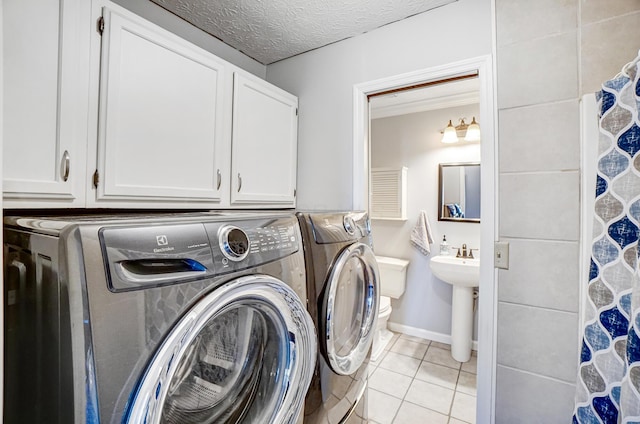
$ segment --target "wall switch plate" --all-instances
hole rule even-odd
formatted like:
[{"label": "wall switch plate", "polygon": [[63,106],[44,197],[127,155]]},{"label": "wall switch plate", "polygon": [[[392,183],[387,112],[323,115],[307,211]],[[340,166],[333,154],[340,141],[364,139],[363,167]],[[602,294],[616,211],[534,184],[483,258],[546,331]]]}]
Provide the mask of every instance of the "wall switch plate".
[{"label": "wall switch plate", "polygon": [[509,269],[509,242],[500,242],[496,241],[494,246],[494,263],[496,268]]}]

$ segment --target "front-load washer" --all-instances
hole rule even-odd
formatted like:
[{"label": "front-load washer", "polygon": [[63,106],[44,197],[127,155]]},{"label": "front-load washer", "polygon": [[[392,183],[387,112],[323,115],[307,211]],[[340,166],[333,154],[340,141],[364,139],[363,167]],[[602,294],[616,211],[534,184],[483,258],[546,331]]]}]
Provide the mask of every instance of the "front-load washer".
[{"label": "front-load washer", "polygon": [[301,213],[297,214],[301,225],[307,273],[308,309],[317,327],[319,352],[315,373],[305,403],[305,423],[314,424],[367,423],[367,399],[368,365],[373,337],[375,333],[379,299],[379,274],[372,246],[370,224],[367,213],[361,212],[327,213]]},{"label": "front-load washer", "polygon": [[298,222],[294,214],[276,212],[269,214],[169,214],[160,216],[10,217],[4,218],[5,312],[4,423],[180,423],[301,423],[305,396],[316,362],[317,341],[313,322],[307,311],[304,259]]}]

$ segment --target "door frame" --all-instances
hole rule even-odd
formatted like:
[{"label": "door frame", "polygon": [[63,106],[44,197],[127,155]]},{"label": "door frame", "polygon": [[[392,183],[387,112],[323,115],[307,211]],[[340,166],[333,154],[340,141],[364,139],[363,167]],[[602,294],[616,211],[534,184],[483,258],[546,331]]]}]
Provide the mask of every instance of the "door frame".
[{"label": "door frame", "polygon": [[582,330],[584,326],[584,312],[586,296],[584,283],[589,282],[589,276],[593,235],[593,219],[594,212],[599,150],[599,127],[597,99],[595,93],[590,93],[582,96],[580,100],[581,126],[581,185],[580,190],[581,200],[580,217],[581,225],[580,250],[580,275],[578,311],[578,341],[583,337]]},{"label": "door frame", "polygon": [[[4,175],[2,167],[4,146],[3,145],[3,118],[4,114],[3,105],[4,104],[3,97],[4,93],[3,82],[3,59],[4,55],[3,48],[4,42],[2,32],[0,30],[0,176]],[[0,347],[2,348],[0,351],[0,381],[4,381],[4,301],[0,306]],[[0,216],[3,222],[3,196],[0,196]],[[4,293],[3,273],[0,273],[0,291]],[[3,2],[0,2],[0,22],[3,22]],[[4,399],[4,383],[0,387],[0,399]],[[0,402],[0,416],[4,417],[3,408],[4,402]],[[3,193],[3,178],[0,178],[0,193]],[[0,231],[0,244],[3,245],[3,231]],[[0,253],[0,258],[4,264],[3,249]],[[1,229],[4,230],[4,224]]]},{"label": "door frame", "polygon": [[478,320],[478,346],[477,387],[477,422],[493,423],[495,419],[496,366],[497,346],[496,336],[497,310],[497,270],[494,266],[494,243],[498,238],[498,196],[497,123],[495,77],[493,69],[493,59],[490,54],[457,62],[353,85],[353,109],[354,113],[353,138],[353,210],[369,210],[370,130],[370,121],[368,96],[385,91],[441,80],[457,76],[467,75],[477,72],[480,85],[480,115],[484,123],[482,127],[481,159],[482,167],[481,173],[482,211],[480,253],[480,288]]}]

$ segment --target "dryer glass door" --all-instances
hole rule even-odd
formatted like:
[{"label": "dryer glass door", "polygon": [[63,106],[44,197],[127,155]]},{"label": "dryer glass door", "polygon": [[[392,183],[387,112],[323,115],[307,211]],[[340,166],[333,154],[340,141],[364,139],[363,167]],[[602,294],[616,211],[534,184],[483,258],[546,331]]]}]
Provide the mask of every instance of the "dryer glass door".
[{"label": "dryer glass door", "polygon": [[377,316],[379,297],[378,293],[379,279],[377,263],[373,252],[368,245],[361,243],[356,243],[344,249],[339,256],[332,269],[328,279],[324,300],[324,316],[321,322],[321,333],[324,337],[324,349],[329,363],[335,372],[342,375],[351,375],[361,366],[369,351],[373,338]]},{"label": "dryer glass door", "polygon": [[305,306],[293,290],[280,281],[268,276],[253,276],[237,279],[216,289],[198,302],[178,323],[164,340],[139,383],[125,421],[129,423],[165,423],[178,424],[201,423],[294,423],[302,410],[304,398],[315,366],[316,339],[312,320],[307,313]]}]

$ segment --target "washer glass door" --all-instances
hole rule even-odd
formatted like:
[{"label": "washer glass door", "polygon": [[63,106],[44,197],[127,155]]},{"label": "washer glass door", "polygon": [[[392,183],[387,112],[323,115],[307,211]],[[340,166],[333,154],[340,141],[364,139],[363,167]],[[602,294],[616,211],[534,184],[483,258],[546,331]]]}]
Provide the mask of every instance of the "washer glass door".
[{"label": "washer glass door", "polygon": [[216,289],[198,302],[178,323],[162,343],[139,383],[128,410],[125,423],[167,423],[178,424],[201,423],[294,423],[302,410],[304,398],[314,369],[316,345],[313,323],[299,297],[285,283],[264,275],[239,278]]},{"label": "washer glass door", "polygon": [[331,368],[337,373],[343,375],[353,374],[363,363],[371,346],[374,334],[379,300],[379,276],[374,254],[370,247],[363,243],[356,243],[346,248],[341,252],[332,269],[328,279],[324,300],[324,316],[321,322],[321,333],[324,337],[324,349]]}]

